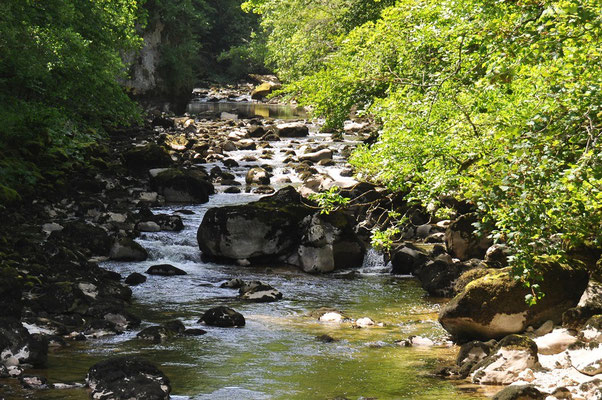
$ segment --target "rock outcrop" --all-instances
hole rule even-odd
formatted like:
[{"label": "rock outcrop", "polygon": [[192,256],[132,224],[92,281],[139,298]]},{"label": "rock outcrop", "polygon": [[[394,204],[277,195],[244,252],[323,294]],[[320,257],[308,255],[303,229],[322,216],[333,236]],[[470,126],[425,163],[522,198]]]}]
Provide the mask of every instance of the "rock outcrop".
[{"label": "rock outcrop", "polygon": [[307,272],[329,272],[339,268],[359,267],[362,263],[365,249],[353,231],[351,220],[344,214],[338,211],[323,216],[316,210],[303,204],[301,197],[293,187],[287,187],[271,196],[265,197],[256,202],[238,206],[233,206],[210,209],[206,214],[199,228],[197,235],[199,246],[204,256],[214,258],[233,261],[246,260],[253,264],[273,263],[295,265]]}]

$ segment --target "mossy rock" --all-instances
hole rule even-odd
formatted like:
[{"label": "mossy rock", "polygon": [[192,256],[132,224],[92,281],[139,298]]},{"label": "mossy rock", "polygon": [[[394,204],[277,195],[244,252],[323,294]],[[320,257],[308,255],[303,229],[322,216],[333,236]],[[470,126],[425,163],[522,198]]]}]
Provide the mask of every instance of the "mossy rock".
[{"label": "mossy rock", "polygon": [[127,167],[132,170],[136,170],[140,171],[147,170],[152,168],[167,167],[173,164],[173,161],[167,151],[162,147],[156,144],[153,143],[140,147],[136,147],[127,151],[123,154],[124,162]]},{"label": "mossy rock", "polygon": [[553,320],[556,324],[561,321],[563,312],[576,305],[585,289],[588,281],[587,272],[556,264],[545,264],[538,267],[544,276],[540,287],[546,295],[533,306],[528,306],[525,301],[525,296],[531,292],[520,282],[512,277],[510,267],[491,271],[486,275],[467,284],[462,292],[445,305],[439,315],[439,320],[443,327],[454,337],[459,340],[486,339],[497,339],[509,334],[522,332],[529,326],[536,326],[548,320]]},{"label": "mossy rock", "polygon": [[151,185],[153,189],[165,197],[166,201],[176,203],[206,203],[209,199],[209,195],[214,194],[215,190],[209,179],[208,175],[202,171],[170,168],[160,172],[151,178]]}]

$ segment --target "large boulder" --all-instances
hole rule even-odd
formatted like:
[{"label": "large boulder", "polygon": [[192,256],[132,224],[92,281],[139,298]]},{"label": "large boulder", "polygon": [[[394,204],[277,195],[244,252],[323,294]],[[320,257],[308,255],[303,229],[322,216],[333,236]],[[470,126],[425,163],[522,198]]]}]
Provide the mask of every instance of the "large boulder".
[{"label": "large boulder", "polygon": [[461,216],[447,227],[445,234],[445,240],[449,253],[461,260],[467,260],[473,258],[483,258],[487,250],[491,245],[491,240],[484,236],[480,236],[475,232],[475,228],[473,224],[477,222],[477,217],[473,214],[466,214]]},{"label": "large boulder", "polygon": [[145,360],[129,356],[123,356],[106,360],[98,363],[91,367],[87,375],[86,380],[90,388],[90,398],[97,400],[126,400],[133,399],[156,400],[166,400],[170,398],[169,394],[171,390],[170,381],[156,366]]},{"label": "large boulder", "polygon": [[139,170],[139,171],[151,169],[151,168],[166,167],[170,166],[173,162],[168,152],[162,147],[156,144],[152,143],[147,145],[134,147],[123,154],[125,165],[132,170]]},{"label": "large boulder", "polygon": [[546,295],[533,306],[526,305],[525,296],[531,292],[518,280],[514,279],[509,268],[499,269],[490,269],[486,275],[467,284],[461,292],[443,307],[439,315],[439,320],[442,325],[451,335],[460,340],[500,338],[508,334],[522,332],[529,326],[537,326],[548,320],[560,322],[563,312],[576,305],[588,282],[587,272],[556,264],[538,265],[544,277],[540,287]]},{"label": "large boulder", "polygon": [[113,241],[107,232],[103,229],[97,226],[83,222],[77,221],[64,224],[64,229],[52,232],[49,237],[49,241],[62,242],[68,244],[73,247],[88,249],[92,254],[106,256],[110,251]]},{"label": "large boulder", "polygon": [[293,187],[287,187],[271,196],[265,197],[256,202],[243,205],[214,208],[207,211],[197,233],[199,246],[205,257],[234,261],[247,260],[255,264],[271,263],[295,265],[309,272],[328,272],[337,268],[361,266],[365,249],[353,231],[351,219],[341,212],[334,212],[327,215],[323,215],[303,203],[299,194]]},{"label": "large boulder", "polygon": [[151,170],[151,185],[153,189],[165,197],[166,201],[174,203],[206,203],[209,199],[209,195],[216,193],[212,184],[211,184],[209,176],[204,172],[200,170],[193,170],[170,168],[169,169]]},{"label": "large boulder", "polygon": [[279,83],[268,81],[262,83],[254,89],[251,93],[251,98],[255,100],[261,100],[269,95],[273,90],[277,90],[281,88],[281,86]]},{"label": "large boulder", "polygon": [[276,126],[279,137],[303,137],[308,136],[309,130],[306,124],[302,122],[292,122],[280,124]]},{"label": "large boulder", "polygon": [[540,392],[535,386],[531,385],[512,385],[503,389],[494,396],[492,400],[544,400],[546,397],[546,395]]}]

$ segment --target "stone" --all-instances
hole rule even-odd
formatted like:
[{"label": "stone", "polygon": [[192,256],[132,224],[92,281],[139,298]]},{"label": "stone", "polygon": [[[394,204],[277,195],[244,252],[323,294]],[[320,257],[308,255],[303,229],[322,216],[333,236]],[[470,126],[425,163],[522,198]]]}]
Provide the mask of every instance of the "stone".
[{"label": "stone", "polygon": [[508,334],[522,332],[529,326],[536,326],[548,320],[558,323],[566,310],[576,305],[587,284],[588,277],[586,272],[557,264],[541,264],[537,267],[542,271],[543,278],[541,289],[547,295],[532,306],[527,306],[524,296],[530,293],[521,283],[513,278],[509,268],[488,270],[487,274],[467,284],[462,291],[440,310],[439,320],[443,327],[454,337],[461,340],[500,338]]},{"label": "stone", "polygon": [[274,302],[282,299],[283,295],[277,290],[270,285],[264,284],[258,281],[255,281],[244,284],[241,288],[240,286],[239,295],[242,300],[246,300],[256,302]]},{"label": "stone", "polygon": [[539,353],[543,355],[551,355],[558,354],[566,350],[567,348],[578,340],[575,336],[571,335],[566,329],[556,329],[551,332],[536,338],[534,340],[538,347]]},{"label": "stone", "polygon": [[371,319],[367,317],[362,317],[364,318],[359,318],[359,319],[355,321],[354,325],[358,327],[364,328],[365,327],[370,327],[375,325],[375,322]]},{"label": "stone", "polygon": [[145,272],[150,275],[168,276],[183,275],[187,275],[187,272],[181,269],[169,264],[160,264],[158,265],[154,265],[148,268],[149,269]]},{"label": "stone", "polygon": [[264,82],[257,86],[251,93],[251,98],[255,100],[260,100],[264,98],[270,94],[273,90],[276,90],[280,88],[280,84],[275,83],[271,82]]},{"label": "stone", "polygon": [[151,186],[160,194],[164,196],[167,202],[176,203],[204,203],[208,201],[210,195],[215,193],[214,187],[211,183],[208,175],[200,170],[170,168],[156,173],[155,176],[151,176]]},{"label": "stone", "polygon": [[0,308],[0,318],[11,318],[20,319],[23,307],[22,298],[23,285],[16,272],[8,268],[0,268],[0,304],[3,304]]},{"label": "stone", "polygon": [[510,385],[499,392],[495,395],[492,400],[545,400],[546,395],[540,392],[535,386],[531,385]]},{"label": "stone", "polygon": [[134,399],[157,400],[169,400],[171,389],[170,380],[155,365],[143,359],[130,356],[123,356],[102,361],[94,365],[89,369],[86,380],[91,392],[90,397],[96,400],[127,400]]},{"label": "stone", "polygon": [[587,342],[595,342],[602,343],[602,314],[600,315],[596,315],[587,320],[585,324],[583,329],[580,334],[581,339]]},{"label": "stone", "polygon": [[162,147],[156,144],[150,144],[143,146],[138,146],[123,153],[123,156],[126,166],[131,170],[141,171],[161,167],[167,167],[173,164],[171,157],[167,151]]},{"label": "stone", "polygon": [[353,230],[353,224],[350,218],[340,211],[323,215],[303,203],[299,194],[293,187],[287,187],[270,196],[263,197],[260,201],[237,206],[231,206],[209,209],[205,215],[197,233],[197,240],[204,257],[234,261],[245,259],[252,264],[262,264],[269,263],[295,265],[308,272],[328,272],[338,268],[350,268],[362,266],[365,249]]},{"label": "stone", "polygon": [[241,189],[239,187],[233,186],[229,186],[231,187],[227,187],[224,191],[224,193],[231,194],[237,194],[241,193]]},{"label": "stone", "polygon": [[129,238],[121,238],[115,242],[109,253],[109,258],[113,260],[120,261],[145,261],[148,257],[148,252],[139,244],[133,240]]},{"label": "stone", "polygon": [[546,335],[550,333],[554,330],[554,321],[550,320],[549,320],[545,322],[534,331],[535,336],[541,336]]},{"label": "stone", "polygon": [[184,333],[186,329],[184,325],[181,321],[177,320],[173,320],[165,323],[160,326],[152,326],[144,329],[137,334],[137,337],[140,339],[152,341],[154,343],[161,343],[168,339],[172,338]]},{"label": "stone", "polygon": [[28,389],[39,390],[48,389],[49,387],[47,380],[45,377],[33,375],[22,375],[18,378],[23,388]]},{"label": "stone", "polygon": [[460,377],[463,379],[467,377],[474,366],[488,356],[491,352],[493,348],[497,343],[494,341],[485,342],[477,341],[473,341],[466,343],[461,346],[456,359],[456,364],[460,367],[459,372]]},{"label": "stone", "polygon": [[94,255],[105,256],[109,254],[113,241],[105,230],[97,226],[83,222],[77,221],[66,223],[63,230],[52,232],[49,237],[49,241],[61,242],[66,244],[71,247],[75,247],[87,249]]},{"label": "stone", "polygon": [[524,370],[529,369],[535,369],[539,367],[539,362],[537,354],[537,345],[532,340],[525,336],[515,335],[509,335],[500,341],[488,356],[475,365],[471,371],[472,381],[479,384],[506,385],[513,383]]},{"label": "stone", "polygon": [[418,278],[422,286],[431,296],[442,297],[451,297],[454,292],[455,283],[462,274],[472,267],[465,264],[452,262],[448,255],[442,255],[433,260],[429,261],[420,266],[414,271],[414,275]]},{"label": "stone", "polygon": [[0,365],[8,367],[17,367],[25,365],[31,365],[37,368],[42,368],[46,367],[48,348],[48,343],[46,339],[38,335],[31,335],[27,329],[17,320],[12,318],[0,318]]},{"label": "stone", "polygon": [[302,122],[293,122],[289,123],[280,124],[276,126],[278,135],[281,137],[303,137],[308,136],[309,130],[307,126]]},{"label": "stone", "polygon": [[161,231],[161,227],[155,222],[151,221],[143,221],[145,222],[140,222],[136,225],[136,229],[142,232],[157,232]]},{"label": "stone", "polygon": [[485,262],[491,267],[497,268],[498,267],[506,267],[508,264],[508,258],[511,254],[510,250],[507,245],[501,244],[494,244],[487,249],[485,255]]},{"label": "stone", "polygon": [[576,370],[585,375],[594,376],[602,373],[602,344],[595,342],[588,343],[580,342],[570,345],[567,351],[567,356],[570,361],[570,363]]},{"label": "stone", "polygon": [[126,285],[135,286],[144,283],[148,279],[143,275],[139,273],[131,273],[125,280]]},{"label": "stone", "polygon": [[338,340],[329,335],[325,334],[315,337],[317,338],[315,339],[323,343],[332,343],[337,341]]},{"label": "stone", "polygon": [[343,322],[344,318],[340,313],[334,312],[327,312],[320,316],[319,319],[320,322],[336,323],[340,323]]},{"label": "stone", "polygon": [[239,289],[243,287],[245,283],[242,279],[238,278],[234,278],[227,281],[221,284],[220,287],[223,288]]},{"label": "stone", "polygon": [[475,214],[466,214],[461,216],[447,227],[446,234],[446,242],[447,248],[450,254],[462,260],[467,260],[471,258],[482,258],[491,244],[491,240],[485,237],[478,237],[476,233],[473,224],[477,222]]},{"label": "stone", "polygon": [[406,275],[413,274],[418,267],[426,263],[428,259],[423,253],[416,249],[405,245],[401,245],[391,250],[390,258],[393,274],[402,274]]},{"label": "stone", "polygon": [[331,159],[332,159],[333,155],[333,151],[329,149],[323,149],[317,151],[304,154],[300,156],[299,155],[299,160],[302,161],[309,160],[307,161],[318,162],[322,160]]},{"label": "stone", "polygon": [[245,326],[245,319],[243,315],[237,312],[233,309],[225,306],[220,306],[211,309],[205,312],[199,321],[211,326],[224,327],[241,327]]},{"label": "stone", "polygon": [[253,184],[270,185],[270,174],[263,168],[259,167],[255,167],[248,170],[245,180],[247,184]]}]

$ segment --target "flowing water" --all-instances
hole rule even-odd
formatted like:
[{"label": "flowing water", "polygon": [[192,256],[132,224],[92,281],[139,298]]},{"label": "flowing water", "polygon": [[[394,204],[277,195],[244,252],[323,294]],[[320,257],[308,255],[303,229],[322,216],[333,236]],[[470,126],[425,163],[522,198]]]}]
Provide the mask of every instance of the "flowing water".
[{"label": "flowing water", "polygon": [[[137,339],[134,332],[82,342],[71,342],[70,347],[50,352],[48,370],[28,372],[46,375],[51,382],[82,381],[89,367],[96,362],[118,354],[141,355],[158,364],[171,380],[175,399],[293,399],[376,398],[380,399],[447,400],[483,399],[484,395],[473,388],[465,388],[429,375],[437,366],[452,359],[457,350],[444,345],[432,347],[401,347],[394,342],[416,335],[427,337],[439,343],[446,343],[446,334],[435,318],[442,301],[426,297],[418,282],[408,277],[391,276],[380,255],[372,251],[368,253],[363,268],[326,275],[310,275],[288,268],[251,268],[202,262],[196,239],[196,231],[207,208],[258,200],[258,195],[217,193],[207,204],[191,206],[168,206],[156,209],[156,213],[175,213],[183,210],[192,211],[191,215],[180,213],[186,226],[182,232],[146,233],[137,240],[150,252],[149,260],[135,263],[107,262],[103,266],[127,276],[131,272],[143,273],[151,264],[168,263],[187,271],[188,275],[169,277],[149,276],[147,282],[133,288],[133,311],[144,320],[142,328],[176,318],[182,320],[188,328],[204,328],[208,333],[202,336],[176,338],[157,345]],[[236,299],[237,290],[219,288],[220,283],[231,278],[263,281],[284,293],[284,299],[274,303],[247,303]],[[242,313],[248,322],[244,328],[218,328],[205,326],[196,322],[206,309],[220,305],[227,305]],[[273,143],[273,157],[261,161],[274,167],[275,180],[285,175],[298,182],[293,173],[282,165],[283,153],[292,147],[297,148],[307,142],[315,144],[328,142],[330,136],[313,134],[307,139]],[[384,325],[358,329],[349,324],[318,323],[316,311],[324,307],[336,309],[353,319],[368,317]],[[87,399],[86,389],[30,392],[29,397],[37,399]],[[258,152],[241,151],[230,154],[242,164],[233,171],[241,181],[247,168],[242,158]],[[319,167],[343,182],[336,167]],[[315,337],[326,334],[338,340],[331,343],[322,343]],[[353,137],[333,145],[340,149],[351,144]]]}]

